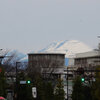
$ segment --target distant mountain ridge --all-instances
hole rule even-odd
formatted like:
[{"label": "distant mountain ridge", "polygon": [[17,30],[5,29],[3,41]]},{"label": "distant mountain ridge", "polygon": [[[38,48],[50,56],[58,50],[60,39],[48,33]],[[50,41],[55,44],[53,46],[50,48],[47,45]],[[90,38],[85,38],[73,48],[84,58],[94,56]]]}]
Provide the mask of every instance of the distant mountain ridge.
[{"label": "distant mountain ridge", "polygon": [[[68,40],[70,41],[66,40],[65,41],[55,42],[53,42],[46,47],[36,52],[30,52],[33,53],[64,53],[65,55],[65,64],[67,67],[69,60],[69,58],[71,58],[75,57],[75,54],[85,52],[92,51],[93,49],[87,45],[82,42],[81,42],[77,40]],[[27,62],[28,60],[28,56],[26,56],[20,60],[23,62]]]},{"label": "distant mountain ridge", "polygon": [[74,56],[75,56],[76,52],[77,53],[87,52],[92,50],[92,48],[91,48],[85,44],[77,40],[68,40],[70,41],[64,40],[66,41],[54,42],[52,43],[45,48],[40,50],[41,51],[37,51],[40,53],[44,52],[42,53],[65,53],[66,54],[66,58],[67,56],[68,58]]}]

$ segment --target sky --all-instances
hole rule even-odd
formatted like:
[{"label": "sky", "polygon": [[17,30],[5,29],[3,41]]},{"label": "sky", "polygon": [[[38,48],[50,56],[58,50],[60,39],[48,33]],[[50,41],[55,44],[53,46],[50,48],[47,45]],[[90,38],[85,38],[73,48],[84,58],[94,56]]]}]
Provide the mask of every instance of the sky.
[{"label": "sky", "polygon": [[100,0],[0,0],[0,48],[3,49],[7,48],[10,49],[16,49],[22,52],[27,53],[31,51],[34,51],[39,50],[45,47],[54,41],[69,40],[78,40],[94,48],[95,48],[100,40],[96,37],[100,35]]}]

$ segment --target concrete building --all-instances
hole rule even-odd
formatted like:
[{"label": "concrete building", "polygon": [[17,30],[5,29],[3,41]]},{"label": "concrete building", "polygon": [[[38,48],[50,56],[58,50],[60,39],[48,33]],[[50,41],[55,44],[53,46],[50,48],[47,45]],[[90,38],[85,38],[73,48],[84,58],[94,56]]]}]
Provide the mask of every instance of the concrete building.
[{"label": "concrete building", "polygon": [[59,53],[30,53],[32,54],[28,54],[28,58],[29,68],[31,69],[35,69],[36,72],[36,70],[41,72],[43,75],[43,73],[47,74],[51,73],[58,74],[63,73],[64,68],[65,64],[65,54]]},{"label": "concrete building", "polygon": [[93,51],[82,53],[76,54],[75,61],[74,65],[78,67],[86,67],[90,68],[94,66],[100,65],[100,50],[93,50]]}]

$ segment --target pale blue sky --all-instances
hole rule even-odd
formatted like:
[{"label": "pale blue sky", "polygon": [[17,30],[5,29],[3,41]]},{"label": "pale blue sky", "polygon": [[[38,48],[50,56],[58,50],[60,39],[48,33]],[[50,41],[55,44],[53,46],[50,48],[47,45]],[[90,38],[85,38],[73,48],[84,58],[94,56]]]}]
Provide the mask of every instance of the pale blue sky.
[{"label": "pale blue sky", "polygon": [[46,46],[52,42],[52,41],[69,40],[73,39],[75,40],[79,40],[91,46],[92,47],[96,47],[98,42],[97,36],[100,35],[100,0],[0,0],[0,48],[18,49],[19,50],[23,52],[27,53],[31,51],[38,50]]}]

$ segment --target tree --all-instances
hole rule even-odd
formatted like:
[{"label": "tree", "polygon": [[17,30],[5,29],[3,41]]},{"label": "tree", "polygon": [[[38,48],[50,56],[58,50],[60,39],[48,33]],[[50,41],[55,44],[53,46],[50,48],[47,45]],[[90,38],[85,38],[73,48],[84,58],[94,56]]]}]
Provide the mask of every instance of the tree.
[{"label": "tree", "polygon": [[55,100],[64,100],[65,96],[64,88],[63,83],[63,82],[59,77],[57,84],[55,88]]},{"label": "tree", "polygon": [[92,88],[92,94],[93,100],[100,100],[100,71],[99,73],[100,69],[100,66],[97,66],[96,70],[99,72],[96,72],[96,76],[95,77],[96,81],[94,83],[93,81]]},{"label": "tree", "polygon": [[75,78],[73,87],[72,96],[72,100],[84,100],[85,97],[84,96],[83,87],[81,79],[82,78],[78,76],[78,77]]},{"label": "tree", "polygon": [[0,96],[2,96],[6,97],[6,79],[4,73],[5,73],[3,67],[0,66]]},{"label": "tree", "polygon": [[45,85],[44,84],[45,94],[45,100],[54,100],[54,89],[52,83],[53,82],[48,82],[44,83]]},{"label": "tree", "polygon": [[91,89],[91,85],[85,85],[84,84],[83,89],[84,100],[92,100]]},{"label": "tree", "polygon": [[[13,51],[5,51],[4,55],[3,53],[4,58],[2,60],[2,64],[4,67],[6,71],[6,72],[10,72],[13,71],[14,72],[15,71],[16,63],[16,62],[20,62],[20,60],[25,56],[21,54],[17,51],[15,50]],[[21,65],[22,68],[24,65]]]},{"label": "tree", "polygon": [[42,77],[38,76],[34,81],[34,82],[33,86],[37,88],[37,96],[36,100],[45,100],[45,87],[46,89],[44,82],[43,84],[43,80]]},{"label": "tree", "polygon": [[83,75],[84,73],[84,68],[80,67],[77,69],[77,74],[79,75]]}]

